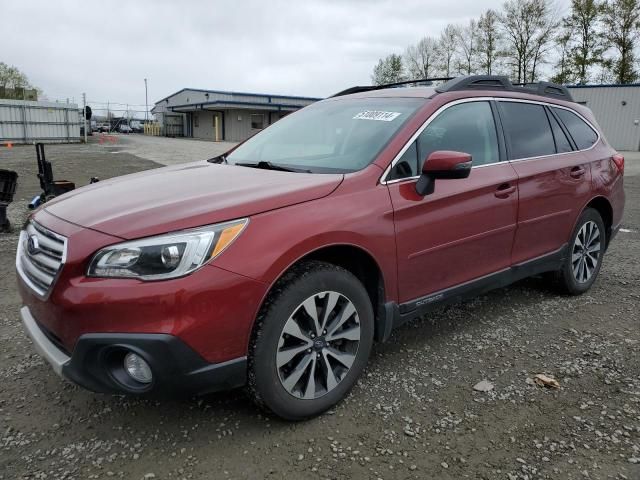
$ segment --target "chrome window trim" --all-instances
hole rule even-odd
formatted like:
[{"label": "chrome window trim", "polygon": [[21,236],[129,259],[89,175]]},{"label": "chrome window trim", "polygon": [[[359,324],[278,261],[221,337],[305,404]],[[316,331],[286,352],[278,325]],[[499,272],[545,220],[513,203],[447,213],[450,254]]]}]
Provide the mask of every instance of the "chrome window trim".
[{"label": "chrome window trim", "polygon": [[596,133],[597,137],[596,141],[587,149],[579,149],[568,152],[556,153],[552,154],[514,159],[507,160],[510,162],[516,162],[543,158],[547,158],[553,156],[566,155],[590,151],[600,142],[601,136],[599,131],[591,122],[578,112],[568,107],[563,106],[546,102],[523,99],[514,99],[501,97],[493,99],[499,102],[505,102],[524,103],[537,104],[549,107],[550,108],[557,108],[566,110],[574,114],[583,121]]},{"label": "chrome window trim", "polygon": [[536,104],[553,108],[558,108],[566,110],[576,115],[586,123],[597,135],[597,139],[592,146],[586,149],[578,150],[574,150],[570,152],[556,153],[547,155],[515,159],[495,162],[476,166],[472,166],[472,169],[486,167],[503,163],[524,161],[561,155],[566,155],[589,151],[594,148],[600,142],[601,138],[599,130],[593,126],[591,122],[578,112],[568,107],[547,102],[534,100],[503,97],[472,97],[468,98],[455,100],[442,106],[429,117],[411,137],[383,172],[379,179],[379,183],[385,185],[418,179],[421,175],[390,180],[386,180],[387,176],[405,152],[418,137],[429,125],[438,116],[447,109],[453,106],[465,103],[484,101],[511,102]]},{"label": "chrome window trim", "polygon": [[379,184],[387,184],[419,178],[419,176],[390,180],[385,180],[390,171],[396,164],[409,147],[428,126],[436,118],[444,111],[453,106],[461,104],[482,101],[490,101],[492,97],[474,97],[472,98],[468,98],[455,100],[442,106],[429,117],[412,136],[406,143],[400,151],[394,158],[384,171],[379,180]]}]

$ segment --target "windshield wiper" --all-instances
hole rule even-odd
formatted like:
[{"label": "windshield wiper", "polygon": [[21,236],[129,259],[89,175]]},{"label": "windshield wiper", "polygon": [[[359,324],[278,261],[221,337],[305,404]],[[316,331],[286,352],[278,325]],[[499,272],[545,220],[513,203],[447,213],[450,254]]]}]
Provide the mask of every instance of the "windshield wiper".
[{"label": "windshield wiper", "polygon": [[260,161],[256,163],[248,163],[250,162],[242,163],[237,163],[234,165],[241,166],[278,171],[295,172],[312,173],[311,170],[288,167],[270,162],[266,161]]}]

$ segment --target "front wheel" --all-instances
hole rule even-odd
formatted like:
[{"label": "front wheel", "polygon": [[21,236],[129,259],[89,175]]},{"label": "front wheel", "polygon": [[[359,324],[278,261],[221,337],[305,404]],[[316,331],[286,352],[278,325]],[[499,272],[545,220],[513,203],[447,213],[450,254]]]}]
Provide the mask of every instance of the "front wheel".
[{"label": "front wheel", "polygon": [[571,238],[567,257],[559,274],[559,283],[563,290],[572,295],[578,295],[587,291],[595,281],[601,267],[606,244],[606,233],[604,224],[601,215],[594,209],[588,208],[581,215]]},{"label": "front wheel", "polygon": [[342,268],[328,263],[313,261],[296,266],[276,284],[258,318],[250,348],[248,388],[257,404],[288,420],[299,420],[317,415],[328,409],[347,395],[364,369],[372,347],[374,328],[373,307],[364,286],[354,275]]}]

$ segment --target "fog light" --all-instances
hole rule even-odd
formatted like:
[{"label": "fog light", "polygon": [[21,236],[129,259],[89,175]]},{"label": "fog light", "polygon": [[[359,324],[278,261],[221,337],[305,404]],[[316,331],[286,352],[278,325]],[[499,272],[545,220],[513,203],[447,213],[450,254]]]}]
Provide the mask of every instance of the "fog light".
[{"label": "fog light", "polygon": [[124,359],[124,366],[127,373],[136,381],[146,384],[151,383],[153,377],[151,369],[148,363],[140,356],[134,353],[127,353]]}]

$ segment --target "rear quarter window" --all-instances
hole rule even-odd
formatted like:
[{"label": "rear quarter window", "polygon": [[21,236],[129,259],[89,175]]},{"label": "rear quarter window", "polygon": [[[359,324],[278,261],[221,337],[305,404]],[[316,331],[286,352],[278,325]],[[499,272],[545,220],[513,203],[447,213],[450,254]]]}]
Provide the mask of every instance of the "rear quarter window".
[{"label": "rear quarter window", "polygon": [[573,149],[569,140],[562,129],[556,118],[549,112],[549,120],[551,124],[553,133],[555,140],[557,153],[564,153],[571,152]]},{"label": "rear quarter window", "polygon": [[553,110],[558,116],[569,132],[575,143],[580,150],[588,149],[597,141],[598,137],[597,133],[583,120],[579,116],[568,110],[553,107]]}]

